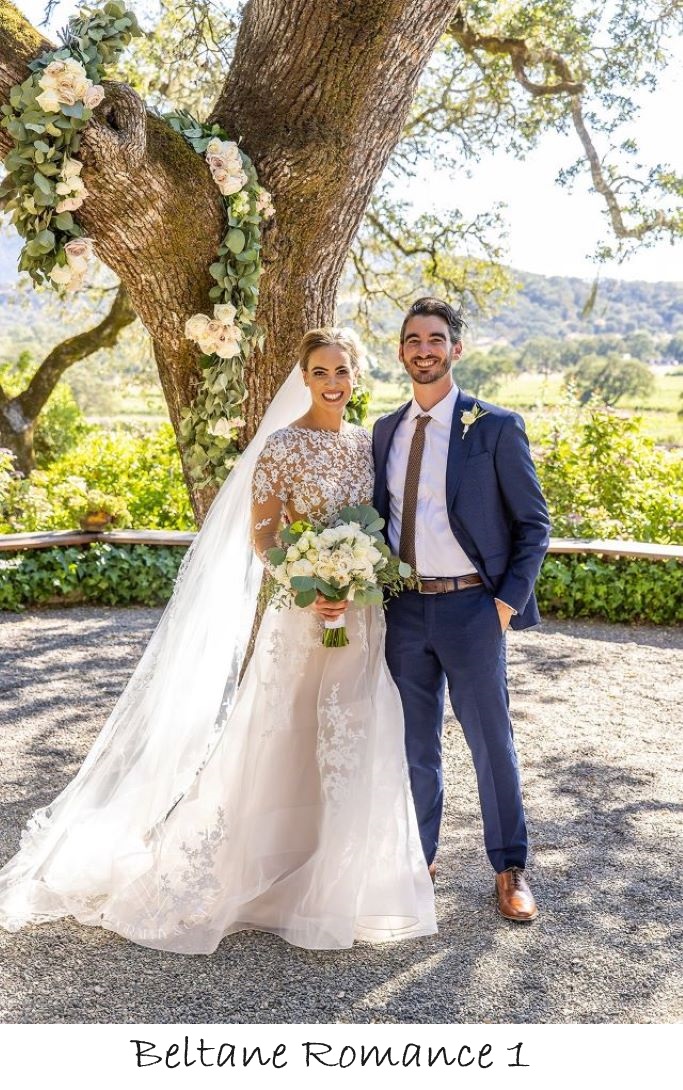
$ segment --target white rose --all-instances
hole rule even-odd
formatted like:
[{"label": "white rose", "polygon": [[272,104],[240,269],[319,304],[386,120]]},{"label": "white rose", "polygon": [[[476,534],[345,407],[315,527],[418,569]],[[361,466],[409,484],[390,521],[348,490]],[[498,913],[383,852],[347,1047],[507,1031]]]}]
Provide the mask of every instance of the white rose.
[{"label": "white rose", "polygon": [[59,202],[55,207],[56,212],[59,213],[67,211],[74,211],[81,207],[84,202],[84,196],[78,196],[76,197],[68,197]]},{"label": "white rose", "polygon": [[185,338],[196,341],[203,335],[210,320],[206,315],[199,313],[194,315],[186,321],[185,328]]},{"label": "white rose", "polygon": [[263,218],[267,219],[272,217],[275,213],[275,210],[270,193],[265,188],[261,187],[258,194],[256,208]]},{"label": "white rose", "polygon": [[86,263],[93,255],[93,240],[88,237],[81,237],[70,240],[64,247],[67,259],[71,263],[82,262]]},{"label": "white rose", "polygon": [[290,576],[313,576],[314,572],[314,568],[312,563],[306,559],[301,558],[290,566]]},{"label": "white rose", "polygon": [[236,171],[228,171],[224,169],[212,170],[212,175],[222,195],[229,196],[240,191],[246,184],[248,180],[246,175],[242,170]]},{"label": "white rose", "polygon": [[57,94],[54,90],[45,90],[36,96],[36,104],[46,113],[57,113],[60,109],[60,103]]},{"label": "white rose", "polygon": [[214,435],[228,439],[230,438],[232,429],[231,424],[226,418],[221,418],[208,428],[209,432]]},{"label": "white rose", "polygon": [[315,566],[315,571],[317,576],[327,582],[331,582],[335,577],[335,573],[332,565],[328,562],[323,562],[319,561]]},{"label": "white rose", "polygon": [[74,105],[77,101],[82,99],[91,84],[87,77],[85,68],[72,57],[65,61],[53,61],[45,69],[39,81],[39,86],[45,91],[52,92],[60,104]]},{"label": "white rose", "polygon": [[67,265],[63,265],[55,264],[49,274],[54,283],[61,285],[65,285],[73,278],[73,270]]},{"label": "white rose", "polygon": [[65,179],[69,179],[78,177],[82,170],[83,164],[78,160],[71,158],[66,158],[63,163],[61,175]]},{"label": "white rose", "polygon": [[289,562],[298,561],[300,558],[300,554],[299,550],[296,545],[292,545],[288,547],[286,554],[286,560]]},{"label": "white rose", "polygon": [[236,307],[228,302],[224,304],[218,304],[214,305],[214,317],[225,324],[230,325],[234,324],[237,311]]},{"label": "white rose", "polygon": [[214,342],[214,351],[221,359],[231,359],[240,354],[240,344],[241,332],[234,327],[223,327],[222,332],[217,335]]},{"label": "white rose", "polygon": [[236,164],[241,165],[241,156],[238,146],[234,141],[222,140],[217,137],[213,137],[209,142],[205,150],[206,159],[213,158],[227,164]]},{"label": "white rose", "polygon": [[102,85],[97,85],[91,84],[86,90],[83,98],[84,104],[88,109],[93,109],[101,103],[104,97],[104,89]]}]

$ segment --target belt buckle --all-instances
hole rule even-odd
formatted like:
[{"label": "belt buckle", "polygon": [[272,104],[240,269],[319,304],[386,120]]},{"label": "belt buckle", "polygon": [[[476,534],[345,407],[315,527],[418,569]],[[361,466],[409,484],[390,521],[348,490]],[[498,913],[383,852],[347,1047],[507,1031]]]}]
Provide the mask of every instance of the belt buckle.
[{"label": "belt buckle", "polygon": [[440,583],[442,580],[435,578],[431,580],[428,579],[420,582],[419,593],[427,595],[435,595],[440,593],[437,589],[429,590],[423,589],[426,583],[432,582],[436,583]]}]

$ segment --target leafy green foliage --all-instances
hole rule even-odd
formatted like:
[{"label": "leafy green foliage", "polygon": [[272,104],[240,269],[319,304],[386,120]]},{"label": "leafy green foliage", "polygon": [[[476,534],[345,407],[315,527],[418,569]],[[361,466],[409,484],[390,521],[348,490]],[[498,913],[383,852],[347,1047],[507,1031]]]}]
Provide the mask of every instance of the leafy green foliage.
[{"label": "leafy green foliage", "polygon": [[603,358],[592,356],[585,356],[576,368],[567,372],[566,379],[567,384],[573,386],[577,392],[581,403],[585,404],[592,398],[612,407],[624,396],[639,396],[648,397],[654,390],[654,376],[646,365],[635,359],[626,359],[615,353]]},{"label": "leafy green foliage", "polygon": [[610,622],[632,623],[679,624],[683,621],[683,566],[676,559],[652,561],[626,558],[611,559],[596,556],[552,555],[546,556],[536,590],[541,613],[551,613],[561,618],[584,617],[600,617]]},{"label": "leafy green foliage", "polygon": [[679,457],[657,449],[652,440],[641,434],[639,418],[626,418],[609,409],[587,407],[579,411],[569,403],[567,407],[553,414],[536,457],[540,481],[550,509],[554,536],[566,537],[637,540],[646,542],[683,543],[683,463]]},{"label": "leafy green foliage", "polygon": [[12,478],[0,492],[0,532],[10,532],[71,529],[79,522],[88,491],[95,490],[121,501],[127,511],[126,522],[135,528],[194,529],[195,525],[172,428],[166,424],[150,435],[122,429],[111,431],[93,427],[76,446],[44,470],[35,471],[26,479]]},{"label": "leafy green foliage", "polygon": [[[164,605],[169,598],[185,549],[178,547],[116,546],[97,543],[83,548],[70,547],[0,554],[0,609],[17,611],[31,606],[88,602],[109,606],[146,605]],[[632,623],[677,624],[683,617],[683,581],[678,561],[607,560],[602,558],[548,555],[536,588],[541,612],[562,617],[601,617],[610,622]]]},{"label": "leafy green foliage", "polygon": [[344,415],[346,420],[353,424],[361,426],[365,423],[368,413],[371,395],[369,389],[359,382],[355,387],[349,401],[346,406]]},{"label": "leafy green foliage", "polygon": [[[34,446],[37,467],[43,468],[64,454],[84,436],[88,429],[87,421],[78,404],[69,385],[64,382],[59,382],[37,419],[34,431]],[[0,386],[10,398],[25,390],[36,368],[32,354],[26,350],[21,352],[15,361],[0,364]]]},{"label": "leafy green foliage", "polygon": [[81,237],[84,232],[69,213],[55,211],[61,200],[58,189],[65,163],[79,150],[82,132],[92,116],[92,110],[79,101],[70,106],[61,101],[58,110],[47,109],[40,103],[41,89],[40,82],[45,70],[52,62],[73,59],[82,65],[89,80],[99,83],[106,66],[113,62],[134,37],[141,33],[135,16],[121,4],[110,1],[101,8],[71,17],[61,48],[47,52],[27,64],[32,73],[20,84],[11,89],[9,102],[0,108],[2,125],[14,140],[14,146],[4,160],[6,175],[0,183],[0,205],[10,212],[13,225],[26,240],[19,264],[20,270],[27,271],[35,283],[50,282],[49,275],[56,265],[66,265],[65,246],[70,240]]},{"label": "leafy green foliage", "polygon": [[33,605],[66,604],[93,602],[108,606],[123,605],[163,605],[169,597],[185,550],[177,547],[123,546],[96,543],[83,547],[56,548],[9,553],[0,552],[0,609],[17,611]]},{"label": "leafy green foliage", "polygon": [[488,352],[476,351],[469,351],[457,362],[457,380],[460,387],[478,396],[489,398],[495,394],[504,380],[516,371],[515,355],[505,348],[496,346]]}]

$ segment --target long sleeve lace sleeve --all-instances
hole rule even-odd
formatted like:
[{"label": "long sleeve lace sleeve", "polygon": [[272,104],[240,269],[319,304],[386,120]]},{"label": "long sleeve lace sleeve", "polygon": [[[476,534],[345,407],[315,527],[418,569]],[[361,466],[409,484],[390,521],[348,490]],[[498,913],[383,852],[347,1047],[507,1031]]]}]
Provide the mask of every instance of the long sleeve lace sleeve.
[{"label": "long sleeve lace sleeve", "polygon": [[288,498],[287,491],[281,476],[281,460],[277,458],[273,443],[269,439],[256,464],[252,482],[252,543],[260,559],[267,565],[266,550],[278,545],[278,529],[282,522],[283,510]]}]

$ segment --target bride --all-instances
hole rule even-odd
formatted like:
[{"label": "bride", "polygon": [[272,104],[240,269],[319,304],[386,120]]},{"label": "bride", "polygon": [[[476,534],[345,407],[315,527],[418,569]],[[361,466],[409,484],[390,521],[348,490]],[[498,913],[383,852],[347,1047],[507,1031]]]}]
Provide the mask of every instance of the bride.
[{"label": "bride", "polygon": [[21,838],[21,849],[0,871],[0,926],[10,930],[71,915],[83,924],[106,928],[144,946],[185,953],[212,953],[225,936],[247,928],[270,932],[310,950],[349,947],[355,939],[383,942],[436,932],[432,884],[421,848],[405,761],[401,702],[384,660],[384,620],[381,607],[347,608],[348,647],[324,648],[320,640],[324,621],[346,607],[320,599],[306,610],[266,608],[248,667],[239,681],[253,621],[266,550],[275,543],[280,522],[306,516],[326,523],[344,506],[371,502],[373,477],[370,435],[342,419],[360,367],[360,346],[349,330],[320,329],[304,336],[299,362],[269,408],[259,430],[221,490],[182,565],[172,598],[132,677],[75,778],[49,806],[35,812]]}]

